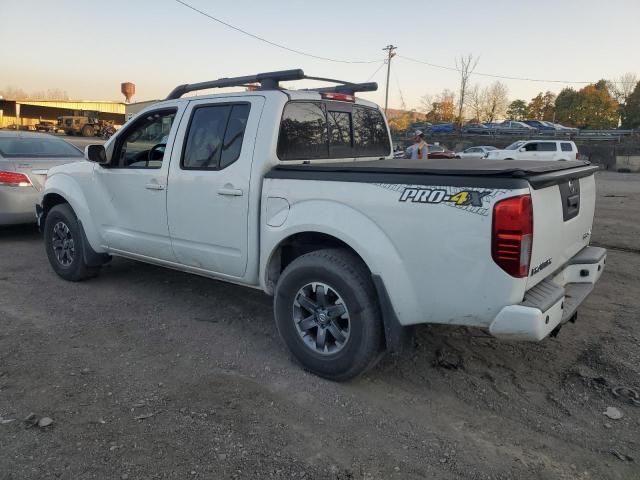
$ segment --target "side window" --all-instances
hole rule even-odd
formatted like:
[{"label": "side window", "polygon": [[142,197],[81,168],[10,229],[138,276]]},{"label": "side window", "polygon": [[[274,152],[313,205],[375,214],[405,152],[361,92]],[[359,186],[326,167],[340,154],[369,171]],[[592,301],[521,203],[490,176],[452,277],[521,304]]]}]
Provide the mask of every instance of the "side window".
[{"label": "side window", "polygon": [[328,127],[323,104],[318,102],[290,102],[285,107],[281,123],[277,151],[278,157],[282,160],[300,160],[318,158],[328,158]]},{"label": "side window", "polygon": [[165,148],[176,113],[175,109],[151,112],[140,119],[127,130],[119,140],[114,153],[118,161],[118,166],[122,168],[161,168],[164,157]]},{"label": "side window", "polygon": [[552,152],[557,150],[557,147],[555,142],[544,142],[539,144],[538,151]]},{"label": "side window", "polygon": [[383,116],[377,109],[354,106],[353,111],[354,144],[356,156],[384,156],[389,155],[391,149],[389,136]]},{"label": "side window", "polygon": [[222,152],[219,169],[223,169],[235,162],[240,156],[242,146],[247,122],[250,110],[250,104],[233,105],[228,121],[222,148]]},{"label": "side window", "polygon": [[534,142],[530,143],[527,143],[524,148],[525,148],[526,151],[538,151],[538,144]]},{"label": "side window", "polygon": [[564,142],[562,143],[561,144],[561,150],[566,152],[570,152],[573,151],[572,145],[573,144]]},{"label": "side window", "polygon": [[214,105],[194,108],[188,130],[187,138],[183,155],[182,165],[183,169],[217,169],[222,154],[223,140],[227,123],[232,107],[231,105]]}]

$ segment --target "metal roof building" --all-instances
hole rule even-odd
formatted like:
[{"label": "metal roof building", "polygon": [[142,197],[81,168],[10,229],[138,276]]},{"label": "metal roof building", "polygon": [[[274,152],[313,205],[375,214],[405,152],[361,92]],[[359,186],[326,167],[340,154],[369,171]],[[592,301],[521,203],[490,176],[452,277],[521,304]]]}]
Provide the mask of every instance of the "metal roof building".
[{"label": "metal roof building", "polygon": [[41,121],[57,121],[57,117],[67,115],[81,115],[83,111],[98,111],[102,120],[112,121],[117,125],[125,124],[125,104],[121,102],[95,101],[36,100],[26,100],[0,100],[0,128],[16,125],[27,127],[36,124]]}]

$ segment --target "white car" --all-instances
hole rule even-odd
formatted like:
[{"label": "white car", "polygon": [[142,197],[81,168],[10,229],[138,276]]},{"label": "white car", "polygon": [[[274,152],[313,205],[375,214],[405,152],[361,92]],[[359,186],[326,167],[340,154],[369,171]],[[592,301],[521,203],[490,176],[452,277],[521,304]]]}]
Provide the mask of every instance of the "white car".
[{"label": "white car", "polygon": [[496,147],[490,146],[473,146],[475,147],[470,147],[462,151],[455,154],[455,158],[470,158],[479,159],[484,157],[487,153],[491,151],[496,150]]},{"label": "white car", "polygon": [[[309,371],[334,380],[345,380],[367,370],[386,350],[399,350],[414,325],[428,323],[481,327],[500,339],[538,341],[570,321],[601,275],[607,251],[589,245],[596,198],[594,168],[584,162],[506,162],[430,160],[393,159],[389,129],[380,107],[353,94],[378,87],[371,84],[345,84],[313,90],[285,90],[281,82],[309,78],[299,69],[179,86],[163,101],[148,107],[128,122],[104,145],[91,145],[84,150],[87,160],[50,169],[38,211],[47,256],[54,271],[65,280],[77,281],[92,277],[115,255],[260,289],[273,296],[276,328],[295,358]],[[255,91],[182,98],[183,94],[200,89],[237,86],[261,83]]]},{"label": "white car", "polygon": [[562,140],[533,140],[525,141],[521,140],[510,145],[503,150],[494,150],[487,152],[484,158],[494,160],[522,160],[545,161],[560,161],[579,160],[579,155],[576,144],[572,141]]}]

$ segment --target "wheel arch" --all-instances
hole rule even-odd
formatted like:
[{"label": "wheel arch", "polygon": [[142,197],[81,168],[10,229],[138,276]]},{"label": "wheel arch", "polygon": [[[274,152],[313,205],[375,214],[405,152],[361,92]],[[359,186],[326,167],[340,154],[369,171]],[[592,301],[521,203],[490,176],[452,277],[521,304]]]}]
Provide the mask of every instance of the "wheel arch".
[{"label": "wheel arch", "polygon": [[71,176],[62,174],[55,174],[48,178],[46,183],[45,190],[42,197],[41,204],[43,212],[40,223],[43,227],[46,220],[46,216],[51,209],[56,205],[64,203],[68,204],[73,211],[81,225],[84,232],[84,236],[91,249],[99,253],[105,252],[101,247],[102,243],[97,231],[86,200],[81,188]]}]

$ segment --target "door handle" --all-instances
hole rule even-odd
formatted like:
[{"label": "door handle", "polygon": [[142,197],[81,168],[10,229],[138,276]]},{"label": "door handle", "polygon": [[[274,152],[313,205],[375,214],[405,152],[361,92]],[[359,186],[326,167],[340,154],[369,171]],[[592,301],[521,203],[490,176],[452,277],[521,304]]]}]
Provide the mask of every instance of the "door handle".
[{"label": "door handle", "polygon": [[145,185],[145,188],[149,190],[164,190],[165,188],[165,186],[160,184],[154,183],[149,183]]},{"label": "door handle", "polygon": [[218,190],[218,194],[220,195],[233,196],[242,196],[244,192],[240,189],[231,187],[223,187]]}]

